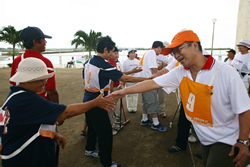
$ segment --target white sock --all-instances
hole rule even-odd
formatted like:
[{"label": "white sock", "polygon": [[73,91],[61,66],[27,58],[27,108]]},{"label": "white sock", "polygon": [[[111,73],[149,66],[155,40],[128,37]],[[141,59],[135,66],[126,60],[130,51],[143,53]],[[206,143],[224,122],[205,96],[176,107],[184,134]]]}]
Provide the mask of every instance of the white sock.
[{"label": "white sock", "polygon": [[148,118],[147,114],[142,114],[142,121],[147,121],[148,119]]},{"label": "white sock", "polygon": [[152,118],[153,122],[153,123],[155,126],[159,124],[158,117],[154,118]]}]

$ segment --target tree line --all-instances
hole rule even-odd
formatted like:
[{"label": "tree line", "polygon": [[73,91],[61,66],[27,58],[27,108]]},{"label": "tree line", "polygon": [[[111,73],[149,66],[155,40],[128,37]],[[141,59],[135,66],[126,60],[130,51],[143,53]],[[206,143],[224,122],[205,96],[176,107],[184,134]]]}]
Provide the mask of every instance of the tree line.
[{"label": "tree line", "polygon": [[[71,42],[71,45],[74,45],[76,50],[79,46],[80,46],[84,47],[87,52],[88,50],[89,54],[89,59],[91,56],[91,51],[96,51],[96,47],[98,42],[98,40],[102,35],[102,33],[100,32],[96,32],[92,30],[90,30],[89,34],[81,30],[79,30],[74,34],[74,38]],[[17,30],[13,27],[15,26],[8,25],[10,26],[4,27],[0,30],[0,42],[4,42],[9,44],[12,45],[12,55],[14,61],[14,59],[16,46],[18,46],[22,48],[23,49],[22,43],[22,39],[19,36],[22,30]]]}]

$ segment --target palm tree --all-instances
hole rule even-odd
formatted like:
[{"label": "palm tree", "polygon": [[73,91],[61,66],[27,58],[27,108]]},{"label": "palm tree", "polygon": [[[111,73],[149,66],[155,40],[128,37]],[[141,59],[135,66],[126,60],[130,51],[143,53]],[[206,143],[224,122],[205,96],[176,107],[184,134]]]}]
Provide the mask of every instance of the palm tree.
[{"label": "palm tree", "polygon": [[19,36],[19,35],[22,30],[17,31],[13,26],[9,25],[8,27],[3,27],[3,28],[0,32],[0,42],[4,42],[12,45],[13,47],[13,53],[12,55],[14,61],[15,51],[15,47],[17,44],[21,45],[21,41],[22,41],[20,37]]},{"label": "palm tree", "polygon": [[91,51],[96,51],[96,47],[98,42],[98,38],[101,37],[102,33],[100,32],[96,32],[98,33],[94,32],[96,31],[90,30],[90,33],[88,34],[81,30],[77,31],[74,35],[75,39],[71,41],[71,45],[75,45],[75,49],[76,48],[81,45],[89,52],[89,58],[91,58]]}]

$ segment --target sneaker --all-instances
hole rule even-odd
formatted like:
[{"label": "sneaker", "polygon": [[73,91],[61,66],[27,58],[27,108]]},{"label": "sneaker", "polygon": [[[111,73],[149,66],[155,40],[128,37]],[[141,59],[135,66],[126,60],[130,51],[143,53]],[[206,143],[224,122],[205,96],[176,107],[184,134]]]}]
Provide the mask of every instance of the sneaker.
[{"label": "sneaker", "polygon": [[118,133],[117,130],[116,131],[113,127],[112,130],[112,134],[115,135]]},{"label": "sneaker", "polygon": [[119,119],[120,119],[120,116],[114,113],[114,118]]},{"label": "sneaker", "polygon": [[111,167],[120,167],[122,166],[116,163],[112,162],[112,163]]},{"label": "sneaker", "polygon": [[167,131],[167,128],[162,126],[160,123],[157,125],[153,125],[152,124],[151,129],[156,130],[163,132]]},{"label": "sneaker", "polygon": [[192,134],[188,137],[188,141],[191,142],[196,142],[197,140],[197,138],[193,135]]},{"label": "sneaker", "polygon": [[115,123],[120,124],[121,120],[116,118],[115,121]]},{"label": "sneaker", "polygon": [[133,113],[133,110],[128,110],[129,113]]},{"label": "sneaker", "polygon": [[149,120],[145,121],[141,121],[141,124],[139,125],[144,126],[149,125],[153,125],[153,122]]},{"label": "sneaker", "polygon": [[168,148],[168,151],[172,153],[182,151],[184,150],[175,145],[173,145],[173,146]]},{"label": "sneaker", "polygon": [[85,150],[85,155],[88,156],[99,157],[99,151],[93,150],[95,151],[89,151]]},{"label": "sneaker", "polygon": [[[111,167],[120,167],[122,166],[116,163],[112,162]],[[104,167],[103,164],[102,167]]]},{"label": "sneaker", "polygon": [[113,125],[113,130],[114,128],[117,132],[118,131],[122,128],[123,128],[123,124],[120,128],[120,125]]}]

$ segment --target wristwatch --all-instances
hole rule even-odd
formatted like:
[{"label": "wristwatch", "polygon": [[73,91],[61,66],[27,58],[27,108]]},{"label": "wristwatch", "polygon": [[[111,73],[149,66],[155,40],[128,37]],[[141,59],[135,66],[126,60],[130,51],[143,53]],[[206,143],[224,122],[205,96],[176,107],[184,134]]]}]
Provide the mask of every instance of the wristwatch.
[{"label": "wristwatch", "polygon": [[250,141],[246,140],[237,139],[237,142],[240,143],[241,143],[248,147],[249,146],[249,142]]}]

